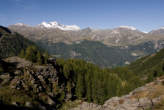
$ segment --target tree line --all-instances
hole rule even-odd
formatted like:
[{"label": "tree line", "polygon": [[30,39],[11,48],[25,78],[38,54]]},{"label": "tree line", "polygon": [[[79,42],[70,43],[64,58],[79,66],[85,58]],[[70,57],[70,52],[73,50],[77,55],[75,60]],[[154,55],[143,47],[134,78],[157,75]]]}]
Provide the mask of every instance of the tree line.
[{"label": "tree line", "polygon": [[34,63],[43,64],[47,64],[48,58],[49,56],[47,52],[41,52],[36,46],[32,45],[30,47],[29,45],[26,49],[22,49],[19,55],[19,57],[24,58],[27,60],[28,60]]}]

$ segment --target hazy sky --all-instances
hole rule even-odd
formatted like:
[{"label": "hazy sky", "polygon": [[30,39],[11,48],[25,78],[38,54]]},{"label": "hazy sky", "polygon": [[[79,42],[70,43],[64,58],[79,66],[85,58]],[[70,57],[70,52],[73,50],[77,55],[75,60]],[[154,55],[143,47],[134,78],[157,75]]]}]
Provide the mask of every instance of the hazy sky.
[{"label": "hazy sky", "polygon": [[164,26],[164,0],[0,0],[0,25],[2,25],[6,26],[12,24],[19,23],[17,22],[22,22],[26,24],[34,25],[39,24],[43,21],[57,21],[62,24],[68,25],[72,24],[76,24],[82,28],[88,27],[97,28],[112,28],[117,27],[123,25],[128,25],[133,26],[143,31],[148,31]]}]

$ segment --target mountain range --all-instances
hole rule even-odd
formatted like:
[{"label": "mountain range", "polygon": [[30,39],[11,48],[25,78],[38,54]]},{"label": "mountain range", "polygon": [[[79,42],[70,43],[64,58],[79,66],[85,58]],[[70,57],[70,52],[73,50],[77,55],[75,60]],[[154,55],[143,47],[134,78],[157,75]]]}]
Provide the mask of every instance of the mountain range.
[{"label": "mountain range", "polygon": [[81,28],[75,25],[66,25],[60,24],[55,21],[56,22],[50,22],[48,23],[44,22],[35,26],[31,26],[21,23],[13,24],[15,25],[10,25],[8,28],[22,35],[26,38],[35,42],[44,49],[46,50],[52,55],[63,58],[77,58],[84,59],[84,60],[92,62],[101,66],[107,66],[111,67],[117,65],[121,65],[128,64],[133,61],[143,56],[151,54],[159,50],[164,47],[164,29],[162,26],[160,29],[156,29],[151,31],[147,33],[141,31],[132,26],[121,26],[117,28],[111,29],[94,29],[90,28],[80,29]]},{"label": "mountain range", "polygon": [[[151,36],[157,35],[159,36],[164,34],[164,28],[162,27],[159,29],[153,30],[147,33],[141,31],[132,26],[121,26],[117,28],[111,29],[90,29],[92,28],[79,29],[81,28],[75,25],[67,25],[59,24],[59,23],[55,21],[53,22],[48,22],[50,23],[42,22],[43,23],[36,25],[38,26],[30,26],[22,23],[18,23],[13,25],[10,25],[9,28],[24,35],[26,36],[24,37],[30,38],[34,40],[37,39],[38,40],[46,39],[49,41],[54,43],[59,42],[71,43],[77,41],[83,40],[100,41],[107,45],[112,46],[110,45],[117,46],[121,46],[126,45],[133,44],[133,45],[144,41],[147,40],[154,40]],[[163,38],[156,38],[158,40]],[[30,33],[34,35],[32,35],[28,34]]]}]

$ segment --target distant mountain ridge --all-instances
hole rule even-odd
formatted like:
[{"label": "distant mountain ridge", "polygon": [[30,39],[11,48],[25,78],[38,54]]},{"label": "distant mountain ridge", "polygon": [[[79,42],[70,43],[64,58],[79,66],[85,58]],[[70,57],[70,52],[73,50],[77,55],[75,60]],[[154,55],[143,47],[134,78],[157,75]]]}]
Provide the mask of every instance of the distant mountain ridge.
[{"label": "distant mountain ridge", "polygon": [[[164,46],[164,28],[157,29],[147,33],[141,31],[132,26],[122,26],[112,29],[94,29],[90,28],[80,29],[75,31],[71,30],[63,30],[59,28],[55,27],[56,28],[49,28],[49,26],[63,26],[65,25],[61,25],[56,22],[52,22],[50,23],[42,23],[42,25],[32,26],[27,25],[23,24],[11,25],[8,27],[13,31],[18,32],[26,38],[31,40],[35,42],[44,49],[46,50],[53,55],[64,58],[78,58],[83,59],[87,61],[90,61],[101,66],[108,66],[108,67],[127,64],[143,56],[151,54],[163,48]],[[95,54],[96,50],[97,51],[99,52]],[[47,26],[47,28],[43,26],[43,25]],[[124,49],[125,51],[122,50]],[[113,57],[116,56],[118,57]],[[117,62],[112,62],[115,61]]]},{"label": "distant mountain ridge", "polygon": [[[10,29],[19,33],[23,35],[29,39],[34,40],[45,40],[50,42],[51,43],[65,42],[66,43],[72,43],[76,41],[87,40],[95,41],[99,41],[105,44],[106,45],[113,46],[117,46],[134,45],[147,41],[154,41],[154,39],[152,36],[157,35],[163,36],[164,34],[164,28],[161,27],[160,29],[152,30],[151,32],[147,33],[141,31],[132,26],[121,26],[117,28],[111,29],[92,29],[90,28],[80,29],[80,27],[75,25],[67,25],[59,24],[59,23],[55,21],[53,22],[48,22],[50,23],[44,22],[36,26],[30,26],[22,23],[18,23],[14,25],[10,25],[9,27]],[[163,37],[159,39],[158,38],[154,38],[160,40],[164,40],[164,37]]]}]

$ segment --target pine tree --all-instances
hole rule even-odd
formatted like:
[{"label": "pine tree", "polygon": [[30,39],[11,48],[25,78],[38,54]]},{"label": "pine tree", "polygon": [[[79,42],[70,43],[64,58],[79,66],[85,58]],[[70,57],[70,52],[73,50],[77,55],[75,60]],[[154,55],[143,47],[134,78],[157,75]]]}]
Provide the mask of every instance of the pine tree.
[{"label": "pine tree", "polygon": [[45,52],[44,55],[44,63],[47,64],[48,62],[48,60],[49,56],[47,52]]},{"label": "pine tree", "polygon": [[37,53],[37,48],[34,46],[30,46],[26,49],[26,53],[25,58],[30,61],[35,62],[37,61],[36,55]]},{"label": "pine tree", "polygon": [[84,83],[84,78],[82,74],[79,74],[77,78],[76,91],[76,95],[79,99],[83,98],[85,92]]},{"label": "pine tree", "polygon": [[43,58],[38,50],[36,57],[37,57],[37,63],[39,64],[43,64]]}]

